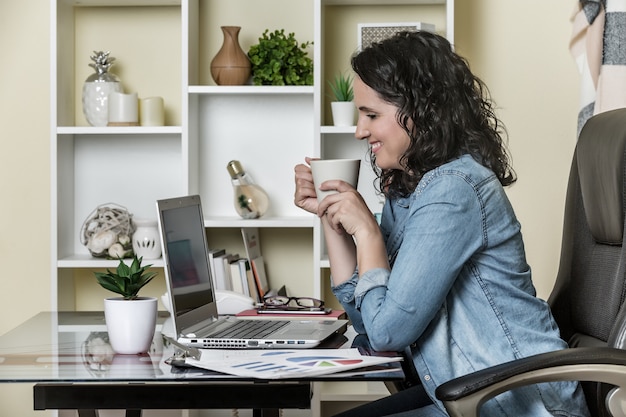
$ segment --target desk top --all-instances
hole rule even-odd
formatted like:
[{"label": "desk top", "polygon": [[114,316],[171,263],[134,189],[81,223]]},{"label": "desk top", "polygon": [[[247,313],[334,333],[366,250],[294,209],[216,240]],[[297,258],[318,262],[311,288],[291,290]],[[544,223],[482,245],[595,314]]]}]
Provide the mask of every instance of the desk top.
[{"label": "desk top", "polygon": [[[175,353],[176,348],[163,339],[161,332],[167,325],[167,320],[161,316],[150,351],[139,355],[116,355],[108,343],[108,338],[103,312],[42,312],[0,337],[0,382],[144,382],[205,381],[256,381],[200,369],[172,367],[166,361]],[[395,362],[371,369],[345,374],[334,374],[311,378],[306,380],[370,380],[374,381],[399,380],[404,377],[399,363]],[[347,342],[343,347],[349,347],[351,343]]]}]

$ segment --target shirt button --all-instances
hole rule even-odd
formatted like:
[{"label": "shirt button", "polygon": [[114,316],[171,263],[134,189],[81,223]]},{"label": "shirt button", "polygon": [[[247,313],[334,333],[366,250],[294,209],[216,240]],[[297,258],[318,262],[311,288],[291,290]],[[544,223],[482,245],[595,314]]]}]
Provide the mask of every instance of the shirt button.
[{"label": "shirt button", "polygon": [[426,381],[430,381],[431,379],[430,375],[425,375],[424,378]]}]

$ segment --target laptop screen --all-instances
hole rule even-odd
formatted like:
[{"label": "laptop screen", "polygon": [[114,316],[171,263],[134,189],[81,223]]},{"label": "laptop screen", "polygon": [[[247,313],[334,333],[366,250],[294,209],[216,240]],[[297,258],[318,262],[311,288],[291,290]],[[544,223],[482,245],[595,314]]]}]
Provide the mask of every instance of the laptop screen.
[{"label": "laptop screen", "polygon": [[175,323],[178,331],[188,328],[194,324],[213,316],[218,317],[212,287],[212,280],[209,267],[208,252],[200,197],[196,195],[157,201],[159,224],[163,245],[165,267]]}]

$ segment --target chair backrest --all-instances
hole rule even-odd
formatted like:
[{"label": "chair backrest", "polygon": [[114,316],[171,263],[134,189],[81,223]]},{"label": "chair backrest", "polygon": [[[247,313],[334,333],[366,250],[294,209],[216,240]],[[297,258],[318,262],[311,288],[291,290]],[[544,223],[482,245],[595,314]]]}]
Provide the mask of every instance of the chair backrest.
[{"label": "chair backrest", "polygon": [[[626,171],[626,108],[597,114],[589,119],[581,131],[573,158],[566,197],[562,246],[559,269],[554,289],[548,300],[563,337],[571,347],[602,346],[626,348],[626,314],[624,303],[626,287],[626,251],[624,227],[624,216],[626,204],[625,178]],[[603,393],[605,388],[589,383],[583,385],[592,414],[596,416],[610,416],[604,409]]]}]

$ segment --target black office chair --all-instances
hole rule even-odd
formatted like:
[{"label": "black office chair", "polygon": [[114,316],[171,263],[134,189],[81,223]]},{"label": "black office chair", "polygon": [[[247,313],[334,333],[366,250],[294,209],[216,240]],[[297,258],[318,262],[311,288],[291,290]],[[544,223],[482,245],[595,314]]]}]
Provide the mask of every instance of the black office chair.
[{"label": "black office chair", "polygon": [[626,292],[626,250],[624,226],[624,215],[626,211],[626,109],[619,109],[597,115],[589,119],[582,130],[574,154],[567,191],[561,257],[556,283],[549,301],[563,338],[569,343],[571,349],[543,354],[507,363],[452,380],[438,387],[436,393],[452,417],[478,416],[481,404],[499,394],[515,387],[549,381],[576,380],[582,382],[592,416],[626,416],[626,368],[626,313],[624,303]]}]

